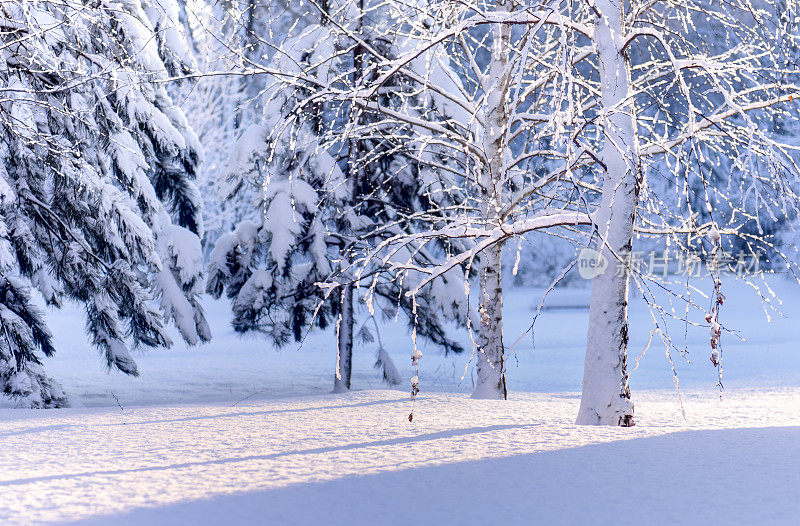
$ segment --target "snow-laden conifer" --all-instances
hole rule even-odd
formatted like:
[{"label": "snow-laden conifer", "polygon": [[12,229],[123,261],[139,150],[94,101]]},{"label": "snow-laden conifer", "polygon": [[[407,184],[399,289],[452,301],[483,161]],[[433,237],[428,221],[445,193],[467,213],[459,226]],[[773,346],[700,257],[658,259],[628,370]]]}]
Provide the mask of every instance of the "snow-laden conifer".
[{"label": "snow-laden conifer", "polygon": [[[394,138],[403,132],[402,125],[386,128],[346,100],[313,100],[328,87],[350,81],[368,88],[373,80],[369,68],[375,57],[366,50],[376,47],[391,55],[399,54],[403,42],[385,41],[377,31],[387,23],[384,16],[364,3],[333,3],[328,9],[315,5],[317,20],[299,27],[282,42],[270,63],[253,71],[268,78],[263,98],[264,119],[243,131],[233,150],[228,180],[228,200],[255,194],[251,217],[218,239],[210,258],[207,290],[218,297],[227,288],[234,312],[234,328],[240,331],[258,330],[267,333],[279,345],[300,337],[313,323],[324,328],[333,322],[337,338],[335,390],[349,389],[358,290],[369,290],[370,308],[394,317],[398,308],[417,321],[418,333],[447,350],[462,350],[448,336],[442,321],[465,316],[463,295],[445,291],[459,286],[456,280],[440,279],[437,284],[442,294],[421,294],[416,304],[403,294],[415,280],[396,280],[379,272],[356,273],[355,260],[385,237],[417,228],[416,216],[432,200],[448,198],[446,176],[418,163],[417,153]],[[399,76],[390,80],[382,100],[388,106],[402,105],[408,101],[397,94],[416,90],[412,79]],[[415,260],[437,257],[432,252],[402,254]],[[373,130],[349,140],[347,129]]]},{"label": "snow-laden conifer", "polygon": [[184,39],[174,26],[174,3],[131,0],[91,3],[64,0],[49,2],[4,2],[0,14],[0,79],[3,86],[0,115],[3,139],[0,149],[0,290],[0,313],[4,335],[0,343],[0,385],[5,393],[30,406],[58,406],[67,403],[63,391],[43,373],[41,358],[56,351],[35,295],[57,307],[67,300],[85,305],[87,333],[109,367],[134,375],[139,373],[130,348],[171,345],[163,324],[165,317],[176,324],[185,340],[193,344],[211,338],[197,295],[201,292],[201,265],[198,235],[202,234],[200,198],[193,180],[202,151],[181,110],[173,103],[163,83],[171,76],[192,67]]}]

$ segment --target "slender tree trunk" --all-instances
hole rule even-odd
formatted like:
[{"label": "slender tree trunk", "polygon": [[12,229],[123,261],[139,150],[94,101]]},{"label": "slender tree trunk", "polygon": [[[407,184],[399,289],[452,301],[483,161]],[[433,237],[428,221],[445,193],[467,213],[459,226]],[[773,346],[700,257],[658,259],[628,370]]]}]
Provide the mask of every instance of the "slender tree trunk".
[{"label": "slender tree trunk", "polygon": [[[510,75],[508,64],[509,60],[511,29],[510,25],[498,24],[493,29],[492,55],[488,73],[483,82],[483,88],[486,98],[486,118],[484,128],[484,149],[488,165],[481,173],[480,187],[483,199],[482,214],[487,225],[497,226],[503,221],[499,216],[505,171],[504,160],[506,131],[508,120],[508,90]],[[480,295],[479,306],[481,322],[476,340],[477,348],[477,381],[472,398],[507,399],[503,337],[501,265],[502,243],[486,249],[480,275]],[[497,12],[508,12],[510,5],[508,0],[496,0]]]},{"label": "slender tree trunk", "polygon": [[490,399],[507,399],[507,393],[505,370],[503,334],[501,267],[501,259],[502,245],[498,244],[489,248],[485,253],[486,261],[481,270],[480,279],[480,297],[479,306],[481,323],[476,340],[478,348],[476,361],[477,373],[477,382],[471,398]]},{"label": "slender tree trunk", "polygon": [[349,284],[344,287],[342,298],[341,311],[337,329],[337,352],[336,375],[335,374],[333,393],[339,393],[350,390],[351,382],[353,339],[354,316],[353,309],[353,285]]},{"label": "slender tree trunk", "polygon": [[608,262],[605,272],[594,278],[591,295],[587,344],[580,410],[577,419],[577,424],[633,425],[633,406],[631,402],[626,368],[628,333],[627,313],[630,270],[624,259],[630,253],[637,200],[638,147],[635,127],[633,102],[629,97],[629,77],[628,62],[621,51],[622,17],[619,0],[596,0],[595,5],[599,14],[594,35],[594,41],[598,54],[604,115],[603,122],[604,141],[601,154],[605,167],[601,205],[595,217],[599,236],[597,249]]},{"label": "slender tree trunk", "polygon": [[[353,350],[354,307],[353,298],[354,284],[347,284],[344,289],[342,295],[341,311],[337,329],[337,366],[333,392],[344,392],[349,390],[351,386],[352,356]],[[358,140],[352,139],[348,145],[348,162],[346,170],[346,175],[349,180],[350,185],[349,207],[355,207],[360,201],[359,188],[364,168],[360,158],[362,147]],[[353,85],[357,85],[363,76],[364,60],[364,51],[359,44],[353,50]],[[364,0],[360,0],[358,4],[358,18],[355,25],[354,32],[359,35],[363,30],[365,7]],[[351,118],[355,117],[359,124],[362,120],[361,113],[354,113],[351,107]],[[353,264],[352,257],[348,255],[347,259],[349,268]],[[323,18],[323,24],[328,19]]]}]

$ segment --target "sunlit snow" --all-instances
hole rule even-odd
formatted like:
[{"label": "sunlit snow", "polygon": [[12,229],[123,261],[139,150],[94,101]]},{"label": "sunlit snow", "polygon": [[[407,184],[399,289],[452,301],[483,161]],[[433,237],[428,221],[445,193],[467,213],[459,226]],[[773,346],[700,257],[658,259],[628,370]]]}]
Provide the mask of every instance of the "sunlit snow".
[{"label": "sunlit snow", "polygon": [[[0,427],[3,449],[16,453],[0,457],[0,485],[3,495],[0,522],[84,520],[117,524],[211,524],[225,518],[260,524],[369,524],[372,518],[383,524],[402,524],[419,519],[423,523],[475,523],[489,511],[465,506],[477,485],[487,491],[483,498],[509,500],[501,514],[512,524],[530,524],[533,519],[560,522],[592,517],[600,521],[623,515],[634,524],[652,517],[689,517],[698,520],[743,520],[767,516],[787,520],[800,511],[800,503],[793,495],[800,481],[797,463],[800,459],[800,389],[736,393],[721,403],[710,393],[688,397],[686,422],[675,410],[674,393],[638,393],[637,410],[643,415],[638,426],[628,429],[572,425],[579,401],[572,395],[519,393],[506,403],[469,400],[463,395],[437,395],[421,398],[413,425],[405,417],[410,405],[402,392],[368,391],[344,395],[226,404],[209,404],[143,408],[5,412]],[[606,500],[604,496],[624,487],[623,498]]]},{"label": "sunlit snow", "polygon": [[[0,523],[79,521],[121,524],[209,524],[214,523],[309,524],[475,524],[492,515],[507,524],[609,522],[622,515],[633,524],[658,518],[668,524],[680,519],[713,522],[791,522],[800,512],[795,488],[800,487],[800,395],[795,321],[800,295],[778,282],[785,291],[784,317],[766,324],[761,307],[744,286],[730,284],[727,323],[750,341],[741,343],[728,336],[725,360],[726,388],[720,401],[713,367],[706,360],[706,331],[689,332],[692,364],[678,364],[686,415],[684,420],[662,348],[651,347],[631,376],[638,425],[630,429],[576,426],[585,323],[586,290],[558,290],[538,322],[535,348],[528,337],[515,349],[519,362],[509,366],[511,399],[506,402],[469,400],[470,375],[458,384],[468,356],[444,357],[424,349],[420,372],[421,393],[412,424],[406,419],[411,407],[407,390],[383,389],[373,366],[376,344],[358,346],[355,357],[354,387],[366,389],[346,395],[329,395],[335,356],[325,344],[331,335],[313,334],[302,348],[290,347],[278,353],[257,339],[239,339],[227,328],[222,304],[208,304],[216,340],[207,346],[150,352],[138,357],[143,375],[138,380],[103,372],[82,334],[79,311],[50,315],[65,351],[46,364],[82,407],[56,411],[0,409],[0,486],[4,495]],[[522,288],[507,295],[507,334],[516,336],[527,327],[541,291]],[[384,322],[380,331],[405,383],[411,378],[410,341],[403,327]],[[482,501],[501,500],[509,504],[498,511],[471,504],[476,486],[483,489]],[[632,342],[632,363],[645,344],[647,335],[636,329]],[[633,303],[632,325],[646,319],[642,304]]]}]

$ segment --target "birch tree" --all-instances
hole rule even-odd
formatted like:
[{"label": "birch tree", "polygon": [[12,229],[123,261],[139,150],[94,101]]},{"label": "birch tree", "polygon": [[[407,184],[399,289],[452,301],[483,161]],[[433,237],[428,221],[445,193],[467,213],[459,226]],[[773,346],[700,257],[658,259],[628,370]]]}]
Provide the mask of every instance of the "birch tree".
[{"label": "birch tree", "polygon": [[[593,283],[582,400],[577,423],[590,424],[633,425],[633,414],[626,369],[628,332],[627,309],[631,277],[646,298],[650,296],[641,276],[635,276],[625,255],[631,253],[634,232],[667,238],[680,248],[706,237],[712,262],[726,236],[742,235],[742,219],[751,217],[752,207],[711,183],[710,174],[714,167],[708,159],[729,159],[732,167],[730,178],[764,200],[757,206],[761,213],[796,218],[796,149],[777,141],[763,124],[763,116],[780,110],[774,106],[791,102],[797,95],[797,86],[786,82],[787,69],[776,59],[786,39],[796,34],[796,22],[775,4],[741,1],[719,6],[702,2],[623,4],[598,0],[585,15],[592,21],[602,111],[598,114],[600,154],[604,172],[599,210],[592,216],[597,228],[597,250],[621,271],[601,274]],[[719,280],[715,275],[712,306],[706,318],[712,333],[712,362],[718,366],[719,306],[724,302]],[[677,213],[664,202],[666,196],[647,180],[663,174],[663,168],[670,171],[669,193],[679,196]],[[697,221],[697,211],[689,204],[691,187],[703,188],[702,203],[712,219],[703,225]],[[664,310],[655,305],[654,323],[664,325]],[[725,217],[712,211],[723,201],[731,212]],[[744,165],[748,159],[762,165],[753,171]],[[765,244],[767,240],[751,235],[754,244]],[[713,39],[703,34],[703,30],[715,34]]]},{"label": "birch tree", "polygon": [[[364,49],[372,58],[369,71],[370,84],[342,84],[325,86],[319,97],[350,101],[377,126],[399,130],[393,140],[426,169],[449,174],[455,184],[438,191],[451,194],[455,207],[434,206],[417,215],[425,226],[413,232],[399,232],[385,239],[359,259],[366,269],[375,260],[404,279],[413,276],[416,284],[406,294],[413,298],[435,280],[462,266],[479,269],[478,322],[473,324],[477,381],[473,395],[477,398],[505,398],[507,394],[502,318],[501,252],[506,239],[547,228],[570,228],[590,222],[587,214],[568,197],[580,192],[581,182],[563,167],[564,154],[551,146],[565,140],[563,127],[549,115],[565,100],[563,93],[552,89],[543,66],[559,57],[558,45],[552,45],[553,31],[538,12],[516,11],[510,2],[460,4],[422,2],[414,4],[390,4],[389,22],[379,29],[384,39],[401,43],[395,58],[371,46]],[[389,107],[380,100],[389,79],[400,75],[412,82],[424,96],[396,93],[402,103]],[[466,249],[445,251],[441,260],[422,265],[400,254],[416,253],[440,242],[459,243]],[[343,39],[359,43],[359,35],[339,26]],[[570,20],[555,15],[552,21],[571,25]],[[362,129],[347,130],[348,136],[360,136]],[[469,296],[469,278],[464,281]]]},{"label": "birch tree", "polygon": [[[374,260],[382,250],[424,246],[430,239],[471,239],[472,249],[449,255],[444,263],[423,268],[394,261],[388,266],[403,273],[410,269],[427,275],[410,294],[459,264],[478,258],[481,273],[479,299],[480,324],[475,337],[479,378],[475,396],[501,398],[506,396],[499,251],[505,241],[534,230],[585,227],[580,230],[615,271],[603,273],[593,283],[580,423],[631,425],[634,421],[627,376],[627,308],[631,278],[647,297],[646,276],[635,273],[624,256],[632,251],[634,234],[670,240],[683,249],[703,238],[720,247],[726,236],[742,236],[742,218],[752,218],[752,199],[761,200],[761,207],[789,218],[795,217],[795,149],[771,136],[762,119],[798,96],[792,70],[781,63],[778,51],[796,35],[795,6],[742,0],[721,6],[698,2],[546,2],[532,6],[500,2],[465,4],[393,5],[395,22],[387,32],[412,44],[395,59],[370,50],[376,56],[373,86],[325,86],[327,97],[349,100],[384,122],[403,122],[409,130],[402,140],[411,148],[446,152],[447,162],[435,161],[457,174],[468,205],[424,232],[401,234],[382,243],[365,259]],[[424,61],[428,74],[417,77],[424,92],[462,110],[465,118],[459,122],[382,106],[376,98],[387,78],[402,72],[412,77],[414,61]],[[732,161],[732,180],[750,192],[750,206],[709,186],[709,152]],[[701,224],[688,196],[699,185],[705,193],[701,202],[712,213],[715,202],[727,201],[729,214]],[[679,197],[677,210],[666,206],[664,189]],[[669,184],[648,184],[649,177],[663,177],[666,167]],[[427,16],[419,24],[408,12],[423,9]],[[700,27],[716,32],[716,38],[704,40]],[[747,170],[744,163],[757,159],[761,169]],[[655,324],[665,311],[653,304]],[[715,331],[717,309],[712,307],[710,326]],[[344,36],[358,42],[358,36],[339,27]],[[754,243],[766,241],[756,234]]]}]

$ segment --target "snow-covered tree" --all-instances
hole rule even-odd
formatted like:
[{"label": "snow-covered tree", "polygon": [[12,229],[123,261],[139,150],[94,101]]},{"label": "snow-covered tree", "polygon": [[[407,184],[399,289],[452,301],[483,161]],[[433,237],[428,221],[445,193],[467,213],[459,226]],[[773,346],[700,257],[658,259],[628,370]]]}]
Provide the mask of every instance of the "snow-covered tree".
[{"label": "snow-covered tree", "polygon": [[[550,146],[563,130],[556,129],[557,119],[549,114],[565,95],[543,79],[548,62],[559,59],[557,47],[542,46],[551,36],[541,15],[527,11],[513,12],[514,4],[502,1],[455,4],[442,2],[388,3],[388,23],[381,27],[382,39],[398,43],[395,56],[375,47],[364,48],[371,58],[365,77],[369,83],[347,82],[325,86],[321,99],[349,101],[373,122],[371,129],[354,127],[346,130],[347,137],[358,139],[374,128],[396,130],[390,139],[429,171],[447,174],[452,183],[438,191],[450,197],[431,201],[417,216],[418,229],[394,232],[360,259],[366,269],[377,263],[405,278],[410,274],[416,278],[406,295],[414,299],[430,284],[460,266],[479,269],[478,310],[480,322],[467,324],[475,330],[477,383],[473,396],[483,398],[506,398],[506,390],[502,314],[501,254],[505,240],[540,229],[569,228],[588,221],[588,217],[570,197],[578,183],[568,171],[556,167],[563,154]],[[423,265],[401,254],[416,254],[438,243],[450,247]],[[417,91],[400,92],[389,87],[390,78],[408,78]],[[358,43],[358,35],[339,27],[342,38]],[[390,106],[381,99],[389,91],[402,102]],[[516,26],[527,27],[522,31],[511,31]],[[469,296],[469,278],[465,284]]]},{"label": "snow-covered tree", "polygon": [[198,298],[202,284],[202,265],[199,236],[202,232],[199,196],[192,180],[202,151],[182,112],[173,103],[163,84],[169,77],[191,68],[189,51],[172,17],[175,6],[169,1],[76,2],[63,0],[48,2],[1,2],[0,7],[0,85],[0,125],[3,137],[0,147],[0,315],[3,336],[0,342],[0,382],[3,392],[30,406],[59,406],[67,403],[65,393],[42,371],[41,358],[54,352],[51,334],[34,296],[34,290],[50,305],[60,306],[65,299],[85,305],[87,333],[110,367],[135,376],[138,369],[129,351],[131,346],[168,346],[171,342],[164,329],[164,320],[173,322],[189,344],[211,338]]},{"label": "snow-covered tree", "polygon": [[[631,277],[646,299],[652,297],[624,257],[632,251],[634,232],[668,239],[674,247],[688,247],[696,238],[706,237],[712,263],[724,236],[744,235],[742,227],[753,209],[745,200],[754,197],[761,201],[756,207],[760,213],[786,217],[796,216],[797,197],[793,187],[798,173],[791,146],[776,141],[759,117],[777,111],[773,106],[790,102],[798,95],[797,86],[783,83],[784,65],[775,60],[788,35],[797,35],[796,20],[769,2],[736,1],[722,6],[707,2],[619,3],[607,0],[595,2],[580,19],[585,20],[597,59],[595,89],[599,102],[597,142],[602,171],[601,201],[594,215],[597,249],[619,271],[602,273],[593,283],[582,401],[577,423],[592,424],[632,425],[633,412],[626,372],[628,330],[627,318],[628,290]],[[715,159],[729,159],[733,184],[752,194],[743,201],[710,180]],[[718,313],[724,297],[719,293],[719,278],[715,276],[712,307],[706,318],[712,329],[712,353],[718,353]],[[693,188],[702,188],[703,204],[711,220],[701,224],[689,198]],[[647,181],[669,173],[668,192],[658,192],[659,185]],[[664,328],[665,309],[651,303],[655,311],[654,322]],[[714,214],[715,203],[726,202],[729,214]],[[716,34],[716,38],[702,38],[701,27]],[[766,243],[763,236],[750,236],[757,245]]]},{"label": "snow-covered tree", "polygon": [[203,247],[207,257],[218,237],[230,231],[250,213],[253,196],[228,201],[219,197],[225,190],[225,175],[236,140],[250,125],[260,123],[263,112],[261,91],[265,88],[266,76],[245,73],[255,65],[266,66],[275,54],[274,43],[283,38],[294,24],[303,24],[303,11],[295,9],[290,2],[255,0],[228,0],[221,2],[201,0],[181,0],[181,20],[199,64],[191,76],[193,81],[180,84],[178,97],[191,126],[198,135],[205,152],[204,161],[199,168],[197,182],[203,197],[204,240]]},{"label": "snow-covered tree", "polygon": [[[372,312],[377,307],[386,314],[398,308],[417,321],[417,333],[448,350],[460,351],[460,347],[448,338],[442,320],[463,316],[458,295],[423,296],[415,304],[403,295],[405,283],[374,272],[356,275],[352,266],[356,254],[366,251],[385,235],[415,227],[410,219],[431,198],[431,186],[442,180],[428,170],[421,174],[415,159],[396,147],[390,130],[377,128],[359,108],[341,100],[315,100],[321,87],[348,82],[369,85],[367,48],[379,47],[392,54],[392,43],[380,41],[373,32],[375,21],[367,16],[364,2],[316,6],[318,21],[302,26],[282,42],[268,65],[251,70],[267,79],[263,96],[264,120],[245,129],[237,142],[230,165],[228,201],[254,194],[252,217],[239,223],[234,231],[220,237],[210,258],[207,291],[217,297],[226,289],[232,303],[235,330],[266,332],[278,345],[301,337],[313,323],[324,328],[334,320],[337,338],[335,390],[349,390],[357,291],[360,282],[369,286]],[[407,89],[397,78],[382,99],[389,105],[398,103],[392,92]],[[353,128],[373,131],[347,139],[346,131]],[[379,360],[385,372],[393,367],[385,354]],[[455,283],[443,279],[437,284],[442,290]],[[355,41],[344,37],[345,33],[359,35]],[[369,339],[367,326],[357,331]],[[431,257],[426,253],[414,257]]]},{"label": "snow-covered tree", "polygon": [[[720,7],[703,2],[544,2],[531,6],[501,0],[468,4],[432,3],[425,6],[426,17],[414,19],[407,3],[390,4],[398,15],[391,29],[413,45],[395,58],[375,53],[371,86],[326,85],[325,98],[349,100],[385,123],[405,123],[405,144],[433,144],[448,151],[470,206],[424,232],[401,233],[378,248],[419,246],[430,239],[467,238],[476,241],[471,249],[451,255],[445,263],[424,268],[392,262],[393,267],[429,274],[411,294],[452,267],[481,256],[480,325],[477,331],[479,382],[475,396],[504,397],[500,256],[503,241],[537,230],[577,228],[613,268],[593,281],[584,389],[579,422],[631,425],[634,417],[627,379],[627,304],[631,277],[644,297],[650,297],[640,275],[634,272],[624,256],[632,251],[634,234],[668,241],[684,250],[703,237],[710,253],[717,253],[726,236],[747,237],[763,245],[766,236],[746,234],[741,221],[753,219],[753,209],[790,219],[796,216],[795,148],[774,139],[762,117],[776,114],[776,105],[796,103],[797,86],[788,79],[793,71],[778,58],[787,41],[797,38],[796,4],[738,0]],[[386,107],[378,100],[387,79],[402,73],[422,79],[419,88],[464,110],[469,117],[462,121],[418,117],[412,110]],[[732,184],[742,187],[741,200],[710,184],[709,167],[715,157],[730,159]],[[688,196],[698,187],[705,193],[702,202],[710,214],[715,209],[711,193],[726,203],[727,214],[702,223]],[[459,81],[454,83],[436,74],[443,63],[456,65]],[[418,75],[411,65],[425,59],[427,75]],[[700,27],[716,32],[717,38],[703,38]],[[655,323],[665,310],[653,304]],[[668,184],[647,181],[667,175]],[[677,206],[666,201],[668,195],[677,196]]]}]

